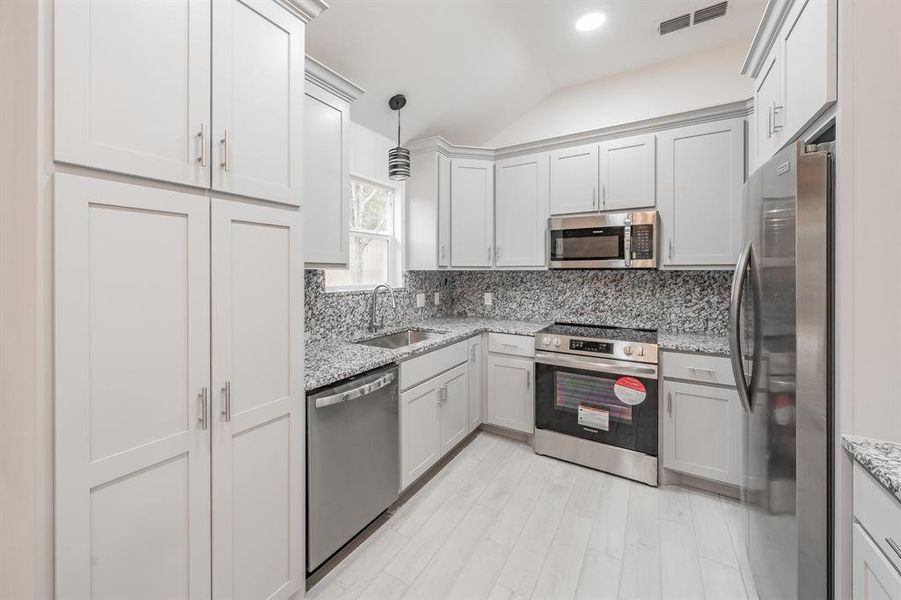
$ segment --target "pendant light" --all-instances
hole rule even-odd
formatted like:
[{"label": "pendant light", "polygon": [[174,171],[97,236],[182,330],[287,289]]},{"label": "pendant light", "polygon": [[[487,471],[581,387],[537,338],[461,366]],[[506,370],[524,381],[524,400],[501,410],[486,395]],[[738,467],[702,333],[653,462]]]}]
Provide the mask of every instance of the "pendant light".
[{"label": "pendant light", "polygon": [[393,180],[405,180],[411,176],[411,168],[410,153],[408,149],[404,148],[400,145],[401,141],[400,110],[406,105],[406,97],[402,94],[398,94],[389,99],[389,107],[398,114],[398,122],[397,147],[390,149],[388,156],[388,168],[389,178]]}]

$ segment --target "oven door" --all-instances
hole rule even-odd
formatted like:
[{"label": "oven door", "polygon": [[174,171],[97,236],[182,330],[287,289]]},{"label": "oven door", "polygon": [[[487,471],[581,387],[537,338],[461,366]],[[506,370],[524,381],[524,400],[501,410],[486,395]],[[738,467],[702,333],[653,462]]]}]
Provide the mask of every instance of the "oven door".
[{"label": "oven door", "polygon": [[586,268],[609,267],[625,267],[626,235],[626,227],[614,225],[578,228],[550,229],[550,268]]},{"label": "oven door", "polygon": [[541,352],[536,352],[536,427],[589,440],[657,456],[658,452],[658,408],[657,367],[623,361]]}]

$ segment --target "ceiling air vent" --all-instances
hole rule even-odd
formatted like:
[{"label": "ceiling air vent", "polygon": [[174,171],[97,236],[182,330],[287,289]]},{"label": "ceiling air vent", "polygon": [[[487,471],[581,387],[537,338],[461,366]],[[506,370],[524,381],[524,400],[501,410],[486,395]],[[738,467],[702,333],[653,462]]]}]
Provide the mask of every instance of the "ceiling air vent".
[{"label": "ceiling air vent", "polygon": [[691,23],[691,14],[685,14],[675,18],[664,21],[659,24],[658,29],[660,35],[664,35],[682,29],[689,27]]},{"label": "ceiling air vent", "polygon": [[726,15],[727,6],[728,2],[720,2],[720,3],[698,10],[694,12],[693,21],[694,25],[704,22]]}]

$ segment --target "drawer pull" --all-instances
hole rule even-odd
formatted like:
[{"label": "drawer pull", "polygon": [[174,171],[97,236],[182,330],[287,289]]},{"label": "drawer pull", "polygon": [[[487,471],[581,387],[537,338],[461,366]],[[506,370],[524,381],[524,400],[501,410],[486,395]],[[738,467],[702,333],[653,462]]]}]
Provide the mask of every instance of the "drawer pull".
[{"label": "drawer pull", "polygon": [[892,549],[899,558],[901,558],[901,546],[890,537],[886,537],[885,540],[886,542]]},{"label": "drawer pull", "polygon": [[716,371],[712,369],[701,368],[695,367],[688,367],[689,372],[697,373],[703,373],[708,375],[711,377],[715,376]]},{"label": "drawer pull", "polygon": [[516,344],[506,343],[502,343],[502,346],[506,348],[509,348],[516,349],[520,347]]}]

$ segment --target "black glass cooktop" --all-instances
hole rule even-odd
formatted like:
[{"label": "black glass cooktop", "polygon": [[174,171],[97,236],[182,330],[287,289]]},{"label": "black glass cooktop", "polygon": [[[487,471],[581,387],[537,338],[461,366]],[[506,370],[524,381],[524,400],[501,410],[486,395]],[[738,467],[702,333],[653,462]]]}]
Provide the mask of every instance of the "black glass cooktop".
[{"label": "black glass cooktop", "polygon": [[657,344],[657,330],[582,325],[566,323],[556,323],[547,327],[540,332],[546,334],[614,341],[620,341],[647,344]]}]

